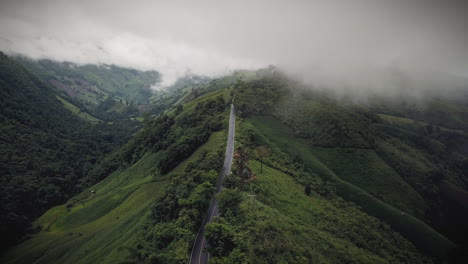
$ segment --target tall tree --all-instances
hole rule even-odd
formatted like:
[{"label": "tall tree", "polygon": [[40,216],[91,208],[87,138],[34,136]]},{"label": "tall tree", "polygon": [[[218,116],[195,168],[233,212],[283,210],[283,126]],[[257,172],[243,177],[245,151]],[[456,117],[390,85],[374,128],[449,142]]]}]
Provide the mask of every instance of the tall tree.
[{"label": "tall tree", "polygon": [[263,165],[264,159],[271,155],[271,150],[267,145],[263,145],[258,147],[257,147],[256,151],[259,158],[260,158],[261,164],[261,168],[260,173],[264,172],[263,171]]}]

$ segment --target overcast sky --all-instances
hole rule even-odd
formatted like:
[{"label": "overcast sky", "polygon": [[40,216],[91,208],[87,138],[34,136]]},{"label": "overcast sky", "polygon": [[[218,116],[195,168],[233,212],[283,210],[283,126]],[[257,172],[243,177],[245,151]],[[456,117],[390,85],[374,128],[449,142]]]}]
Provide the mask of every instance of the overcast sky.
[{"label": "overcast sky", "polygon": [[0,50],[9,53],[20,53],[35,58],[44,58],[81,63],[106,63],[142,69],[153,69],[162,72],[165,84],[169,84],[177,77],[189,71],[196,74],[216,75],[238,68],[254,68],[274,64],[299,77],[318,84],[355,86],[381,88],[388,85],[381,74],[388,71],[429,72],[438,71],[468,76],[468,25],[466,20],[468,9],[458,1],[395,1],[391,0],[317,1],[272,0],[228,1],[177,0],[163,1],[30,0],[0,0]]}]

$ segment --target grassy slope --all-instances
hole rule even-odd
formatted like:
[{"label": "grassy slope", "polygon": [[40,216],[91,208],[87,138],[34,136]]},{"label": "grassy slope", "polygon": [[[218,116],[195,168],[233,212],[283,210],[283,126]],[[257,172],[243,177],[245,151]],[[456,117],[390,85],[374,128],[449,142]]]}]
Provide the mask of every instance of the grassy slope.
[{"label": "grassy slope", "polygon": [[[127,249],[134,241],[136,232],[144,221],[144,217],[149,211],[150,207],[158,196],[163,194],[171,176],[152,176],[154,165],[157,161],[159,154],[147,154],[139,161],[129,168],[123,171],[117,171],[99,183],[80,194],[69,202],[75,204],[68,211],[65,205],[53,208],[36,221],[36,224],[42,226],[42,231],[29,240],[7,251],[0,259],[1,263],[116,263],[125,259],[128,255]],[[171,173],[183,171],[189,162],[193,160],[204,150],[215,149],[224,142],[226,132],[216,132],[209,138],[208,142],[203,145],[189,158],[180,164]],[[91,191],[97,192],[93,195]]]},{"label": "grassy slope", "polygon": [[[318,196],[309,196],[305,195],[303,186],[298,185],[291,177],[279,171],[265,165],[261,175],[259,162],[251,161],[251,167],[256,174],[258,183],[262,188],[269,191],[259,198],[263,203],[248,197],[241,207],[249,214],[251,218],[256,220],[252,221],[254,233],[268,225],[270,234],[253,234],[257,247],[277,252],[269,262],[278,263],[283,263],[295,261],[294,263],[352,263],[380,263],[399,262],[398,258],[403,258],[408,260],[424,262],[424,259],[417,259],[419,254],[414,248],[393,234],[389,233],[380,234],[381,228],[378,223],[362,213],[350,208],[336,207],[326,200]],[[374,251],[359,246],[359,239],[373,239],[375,244],[379,244],[379,251]],[[282,246],[290,250],[272,250],[273,243],[263,239],[263,237],[270,237],[274,239],[281,239]],[[266,263],[269,261],[262,255],[251,251],[247,253],[258,263]],[[359,221],[365,221],[367,224],[365,233],[357,232]],[[399,255],[405,252],[406,256]]]},{"label": "grassy slope", "polygon": [[[384,119],[386,119],[385,120],[397,123],[406,124],[411,124],[415,122],[413,119],[406,118],[400,117],[384,114],[379,114],[377,115]],[[423,122],[420,123],[423,125],[427,125],[427,123]]]},{"label": "grassy slope", "polygon": [[373,150],[365,149],[341,148],[323,148],[317,147],[311,149],[312,153],[325,165],[330,168],[333,168],[333,172],[342,179],[366,191],[373,196],[394,207],[418,217],[423,217],[426,210],[427,206],[421,195],[414,190],[397,172],[380,158]]},{"label": "grassy slope", "polygon": [[188,111],[192,111],[199,102],[211,99],[215,99],[217,96],[222,95],[223,95],[224,99],[227,101],[229,97],[229,90],[227,89],[223,89],[221,90],[205,94],[202,95],[196,98],[185,104],[184,105],[184,112]]},{"label": "grassy slope", "polygon": [[332,181],[336,187],[338,194],[348,201],[354,202],[363,208],[364,211],[386,222],[412,242],[419,248],[428,254],[435,256],[445,256],[448,250],[454,247],[453,243],[416,218],[409,215],[402,215],[399,210],[377,199],[362,189],[340,178],[330,168],[326,166],[316,157],[306,141],[295,138],[290,130],[279,122],[271,118],[265,117],[254,117],[246,120],[246,126],[250,126],[260,136],[260,140],[267,144],[274,147],[283,149],[293,155],[297,155],[303,159],[306,167],[318,174],[323,178]]},{"label": "grassy slope", "polygon": [[92,123],[99,123],[97,122],[102,121],[92,116],[87,113],[83,112],[76,106],[59,96],[56,96],[57,99],[61,102],[62,102],[65,108],[82,119],[86,121],[88,121]]},{"label": "grassy slope", "polygon": [[127,108],[128,107],[124,104],[117,101],[116,101],[114,105],[110,108],[107,110],[105,111],[110,112],[115,112],[120,113],[124,112]]},{"label": "grassy slope", "polygon": [[[152,179],[151,174],[153,166],[157,159],[157,154],[147,154],[138,162],[126,170],[115,172],[104,180],[82,193],[74,199],[75,203],[68,211],[65,205],[52,208],[36,221],[36,224],[42,226],[43,230],[31,239],[8,251],[3,258],[2,263],[96,263],[100,261],[107,263],[111,263],[127,254],[124,248],[130,242],[135,230],[150,204],[162,191],[167,182],[166,178],[158,178]],[[97,192],[92,195],[91,190]]]}]

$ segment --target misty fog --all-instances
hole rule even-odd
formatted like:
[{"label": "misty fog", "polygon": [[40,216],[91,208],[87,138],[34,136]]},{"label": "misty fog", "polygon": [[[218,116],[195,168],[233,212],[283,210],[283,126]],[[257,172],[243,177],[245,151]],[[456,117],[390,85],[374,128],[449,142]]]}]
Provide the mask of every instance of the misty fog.
[{"label": "misty fog", "polygon": [[468,24],[465,17],[468,10],[462,1],[271,1],[109,1],[9,0],[0,2],[0,50],[10,54],[22,54],[35,59],[45,58],[82,64],[113,64],[145,70],[157,70],[163,74],[163,82],[160,86],[169,85],[188,72],[208,76],[217,76],[236,69],[254,69],[272,64],[278,66],[296,78],[314,86],[353,91],[362,95],[370,91],[392,95],[410,89],[412,93],[418,93],[422,90],[434,90],[443,93],[466,88],[468,76]]}]

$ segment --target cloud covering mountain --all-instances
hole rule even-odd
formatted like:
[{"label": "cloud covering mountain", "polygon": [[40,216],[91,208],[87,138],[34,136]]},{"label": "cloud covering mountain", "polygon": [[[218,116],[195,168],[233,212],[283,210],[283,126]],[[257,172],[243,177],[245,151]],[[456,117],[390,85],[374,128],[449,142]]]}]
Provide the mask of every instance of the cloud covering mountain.
[{"label": "cloud covering mountain", "polygon": [[385,90],[399,85],[388,73],[403,72],[408,76],[419,76],[423,73],[440,72],[468,77],[468,38],[466,14],[468,10],[462,1],[373,1],[369,0],[349,1],[282,1],[278,0],[236,1],[76,1],[42,0],[36,1],[8,0],[0,2],[0,49],[10,53],[19,53],[35,58],[45,58],[83,63],[107,63],[142,69],[154,69],[163,73],[164,84],[168,84],[187,72],[212,76],[237,68],[254,68],[274,64],[304,80],[319,85]]}]

